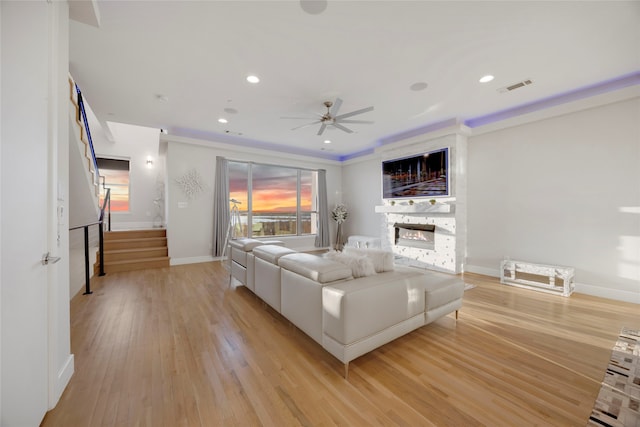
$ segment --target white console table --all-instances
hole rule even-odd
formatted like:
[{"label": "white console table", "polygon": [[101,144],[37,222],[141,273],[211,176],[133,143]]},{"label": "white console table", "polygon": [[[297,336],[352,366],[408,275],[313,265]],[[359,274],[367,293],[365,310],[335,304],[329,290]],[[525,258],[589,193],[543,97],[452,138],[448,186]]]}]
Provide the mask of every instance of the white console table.
[{"label": "white console table", "polygon": [[571,267],[547,265],[511,260],[503,260],[501,263],[501,283],[531,289],[557,294],[567,297],[571,295],[575,287],[574,279],[575,269]]}]

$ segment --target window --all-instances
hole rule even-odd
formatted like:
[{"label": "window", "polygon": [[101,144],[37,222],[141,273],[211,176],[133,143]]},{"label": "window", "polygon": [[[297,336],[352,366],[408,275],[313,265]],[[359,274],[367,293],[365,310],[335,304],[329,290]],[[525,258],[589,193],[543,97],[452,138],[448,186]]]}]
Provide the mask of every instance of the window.
[{"label": "window", "polygon": [[[129,200],[130,178],[129,176],[130,164],[129,160],[125,160],[104,158],[96,158],[99,172],[105,187],[111,189],[110,198],[111,212],[129,212]],[[102,181],[101,183],[100,205],[102,207],[105,193],[102,189]]]},{"label": "window", "polygon": [[230,161],[228,165],[229,169],[229,180],[230,198],[239,201],[238,207],[240,214],[241,230],[236,230],[236,235],[250,237],[269,236],[302,235],[315,234],[317,229],[317,172],[308,170],[279,166]]}]

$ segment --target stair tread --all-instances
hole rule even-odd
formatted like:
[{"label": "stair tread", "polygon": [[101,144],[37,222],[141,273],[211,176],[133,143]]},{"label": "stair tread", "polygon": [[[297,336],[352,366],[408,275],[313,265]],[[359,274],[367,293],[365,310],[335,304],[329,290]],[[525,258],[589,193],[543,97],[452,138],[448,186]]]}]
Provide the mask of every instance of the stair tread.
[{"label": "stair tread", "polygon": [[135,263],[148,262],[159,261],[168,260],[171,258],[168,256],[165,256],[161,257],[154,257],[144,258],[129,260],[122,260],[105,262],[105,266],[111,265],[122,264],[128,264]]},{"label": "stair tread", "polygon": [[146,229],[142,230],[132,230],[110,231],[106,231],[104,236],[109,238],[129,235],[159,235],[166,236],[166,229]]},{"label": "stair tread", "polygon": [[165,240],[168,238],[164,237],[144,237],[142,238],[137,238],[117,239],[109,239],[108,241],[109,243],[118,242],[126,242],[139,241],[160,240]]},{"label": "stair tread", "polygon": [[157,228],[134,228],[130,229],[112,230],[106,232],[111,233],[124,233],[128,232],[149,231],[164,231],[167,229],[163,227],[159,227]]},{"label": "stair tread", "polygon": [[141,228],[139,229],[118,230],[115,230],[107,231],[107,233],[117,234],[118,233],[139,232],[144,232],[155,231],[159,232],[166,231],[166,228]]},{"label": "stair tread", "polygon": [[105,255],[110,254],[130,253],[133,252],[141,252],[159,250],[166,250],[169,248],[166,246],[158,246],[156,247],[132,248],[130,249],[121,249],[105,250],[104,253]]}]

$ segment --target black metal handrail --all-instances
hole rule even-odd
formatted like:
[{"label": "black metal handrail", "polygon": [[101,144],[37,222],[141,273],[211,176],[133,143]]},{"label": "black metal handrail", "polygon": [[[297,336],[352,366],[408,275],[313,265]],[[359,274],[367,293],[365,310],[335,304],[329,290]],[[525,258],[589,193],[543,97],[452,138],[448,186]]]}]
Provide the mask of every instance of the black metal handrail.
[{"label": "black metal handrail", "polygon": [[77,84],[74,83],[77,95],[78,111],[78,120],[82,120],[86,133],[88,143],[90,148],[91,156],[94,168],[94,182],[98,184],[100,176],[99,170],[95,153],[88,121],[87,119],[86,112],[84,105],[82,93]]}]

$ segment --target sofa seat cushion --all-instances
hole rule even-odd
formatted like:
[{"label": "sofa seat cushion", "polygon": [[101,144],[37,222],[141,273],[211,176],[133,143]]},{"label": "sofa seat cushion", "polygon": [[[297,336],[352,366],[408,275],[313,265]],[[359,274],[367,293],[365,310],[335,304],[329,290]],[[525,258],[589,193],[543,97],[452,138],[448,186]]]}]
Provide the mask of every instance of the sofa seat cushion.
[{"label": "sofa seat cushion", "polygon": [[424,323],[425,294],[424,289],[425,276],[420,270],[408,267],[399,267],[396,271],[383,273],[323,287],[323,333],[342,345],[348,345],[370,337],[416,316]]},{"label": "sofa seat cushion", "polygon": [[337,280],[350,279],[352,276],[351,268],[337,262],[317,256],[305,253],[286,254],[280,258],[278,262],[281,268],[291,271],[309,279],[322,283],[329,283]]},{"label": "sofa seat cushion", "polygon": [[296,251],[286,247],[277,245],[264,245],[256,247],[253,251],[255,257],[266,261],[276,265],[278,265],[279,258],[283,256],[288,254],[297,253]]},{"label": "sofa seat cushion", "polygon": [[387,250],[372,248],[360,248],[344,247],[344,253],[351,255],[362,256],[366,256],[372,260],[376,272],[380,273],[394,270],[394,256],[393,252]]},{"label": "sofa seat cushion", "polygon": [[438,308],[454,301],[462,299],[464,292],[464,282],[460,277],[450,274],[434,272],[427,273],[424,287],[426,295],[425,297],[426,311]]}]

